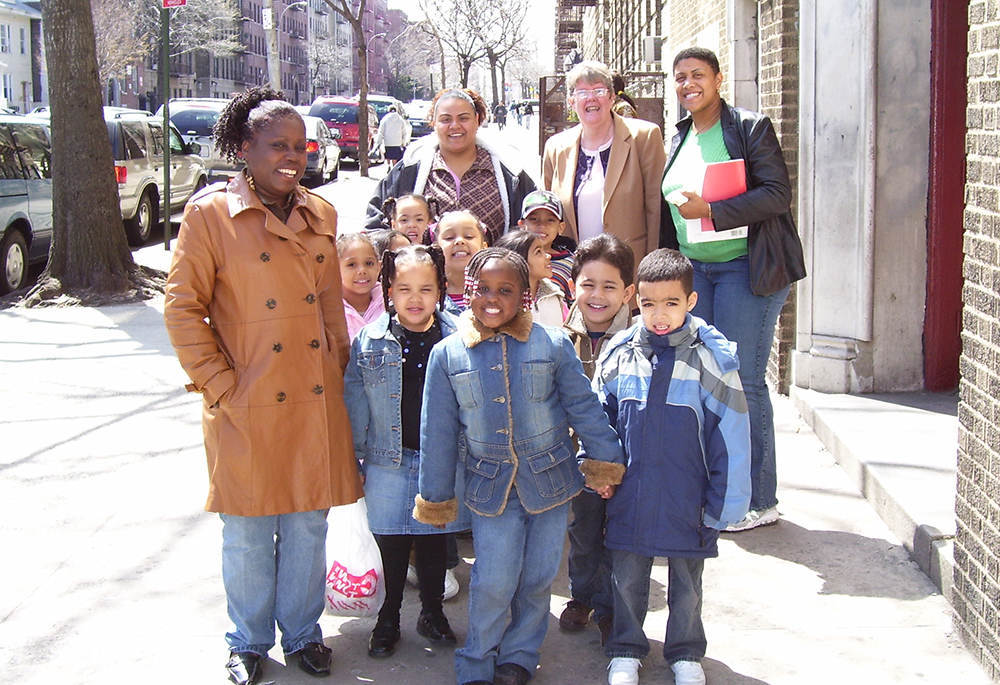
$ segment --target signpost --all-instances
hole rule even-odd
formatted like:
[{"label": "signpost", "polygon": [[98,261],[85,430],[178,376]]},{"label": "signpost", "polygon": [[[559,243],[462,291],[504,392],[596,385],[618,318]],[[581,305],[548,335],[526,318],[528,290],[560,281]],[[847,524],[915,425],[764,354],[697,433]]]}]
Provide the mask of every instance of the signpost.
[{"label": "signpost", "polygon": [[162,48],[160,64],[160,87],[163,110],[163,135],[162,139],[164,170],[164,177],[163,208],[161,214],[163,223],[164,249],[169,251],[170,247],[172,228],[170,217],[170,180],[170,123],[169,116],[170,82],[169,66],[170,58],[170,38],[169,25],[170,7],[186,6],[186,0],[162,0],[161,19],[161,38]]}]

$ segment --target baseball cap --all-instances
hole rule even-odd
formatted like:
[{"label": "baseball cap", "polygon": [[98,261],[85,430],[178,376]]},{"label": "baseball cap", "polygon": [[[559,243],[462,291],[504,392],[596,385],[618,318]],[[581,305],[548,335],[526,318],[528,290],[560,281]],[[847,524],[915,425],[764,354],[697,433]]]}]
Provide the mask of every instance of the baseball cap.
[{"label": "baseball cap", "polygon": [[561,222],[563,219],[563,215],[561,202],[556,194],[550,191],[542,190],[534,190],[523,199],[521,217],[523,220],[533,211],[540,208],[550,210]]}]

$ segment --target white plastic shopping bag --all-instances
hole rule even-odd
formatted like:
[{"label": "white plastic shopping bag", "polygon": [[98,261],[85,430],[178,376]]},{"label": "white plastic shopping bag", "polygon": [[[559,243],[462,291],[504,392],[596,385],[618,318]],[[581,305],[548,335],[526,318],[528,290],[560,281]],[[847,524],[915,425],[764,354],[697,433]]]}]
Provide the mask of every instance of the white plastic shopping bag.
[{"label": "white plastic shopping bag", "polygon": [[355,503],[331,508],[328,516],[327,559],[330,566],[326,582],[326,611],[336,616],[367,618],[376,617],[385,598],[385,591],[382,562],[379,549],[369,528],[365,501],[363,497]]}]

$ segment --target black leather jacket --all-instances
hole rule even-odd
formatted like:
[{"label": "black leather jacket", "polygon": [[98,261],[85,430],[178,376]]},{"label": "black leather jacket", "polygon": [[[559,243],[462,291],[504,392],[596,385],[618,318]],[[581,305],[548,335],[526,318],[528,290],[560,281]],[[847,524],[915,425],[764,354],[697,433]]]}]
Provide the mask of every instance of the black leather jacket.
[{"label": "black leather jacket", "polygon": [[[720,118],[725,146],[731,158],[746,160],[747,191],[731,199],[712,202],[713,221],[717,232],[748,225],[748,245],[753,289],[756,295],[767,295],[806,276],[801,244],[790,212],[791,188],[787,168],[771,120],[759,113],[731,106],[723,100]],[[676,123],[677,133],[673,136],[665,172],[669,169],[692,125],[692,120],[689,116]],[[661,245],[676,248],[678,244],[676,232],[670,213],[666,210],[661,226]]]}]

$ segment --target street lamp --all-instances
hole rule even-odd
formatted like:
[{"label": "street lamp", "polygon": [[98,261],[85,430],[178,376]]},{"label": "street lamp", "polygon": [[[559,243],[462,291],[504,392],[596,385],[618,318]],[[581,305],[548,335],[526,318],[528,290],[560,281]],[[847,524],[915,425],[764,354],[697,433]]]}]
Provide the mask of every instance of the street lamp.
[{"label": "street lamp", "polygon": [[307,7],[309,3],[304,0],[299,0],[288,5],[279,14],[277,22],[273,21],[273,0],[264,0],[264,6],[262,12],[262,21],[267,40],[268,50],[268,70],[271,87],[279,91],[283,90],[281,82],[281,67],[279,47],[279,27],[285,12],[291,9]]}]

